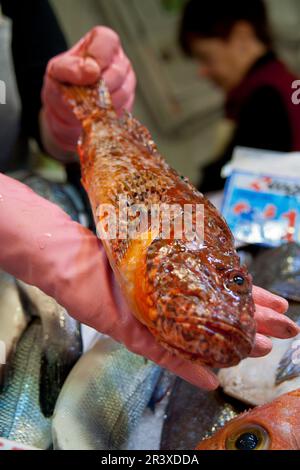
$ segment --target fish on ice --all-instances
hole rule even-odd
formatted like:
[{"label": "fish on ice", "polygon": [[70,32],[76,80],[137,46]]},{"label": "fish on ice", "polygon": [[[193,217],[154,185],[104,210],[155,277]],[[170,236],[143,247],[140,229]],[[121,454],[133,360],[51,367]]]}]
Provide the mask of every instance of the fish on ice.
[{"label": "fish on ice", "polygon": [[[103,244],[117,279],[134,314],[150,331],[161,345],[180,357],[213,367],[228,367],[236,364],[249,355],[253,347],[255,335],[254,304],[252,296],[252,282],[246,268],[241,266],[239,257],[235,251],[232,233],[220,213],[186,178],[181,177],[170,167],[159,153],[148,131],[129,114],[120,120],[113,109],[110,96],[103,82],[98,87],[77,87],[62,85],[62,93],[84,128],[79,149],[82,173],[82,181],[90,200],[97,228],[102,235],[107,231],[107,218],[98,211],[102,205],[109,204],[120,217],[120,195],[127,200],[129,217],[127,227],[129,236],[123,238],[121,226],[115,238],[102,237]],[[183,217],[186,204],[204,208],[203,239],[197,235],[191,241],[186,230],[178,240],[174,235],[174,224],[167,238],[147,224],[139,238],[130,237],[131,229],[140,224],[141,216],[132,210],[135,204],[143,204],[149,213],[155,204],[161,209],[167,205],[179,207],[179,217]],[[172,214],[172,222],[178,220],[177,215]],[[194,224],[196,215],[194,210],[191,218]]]}]

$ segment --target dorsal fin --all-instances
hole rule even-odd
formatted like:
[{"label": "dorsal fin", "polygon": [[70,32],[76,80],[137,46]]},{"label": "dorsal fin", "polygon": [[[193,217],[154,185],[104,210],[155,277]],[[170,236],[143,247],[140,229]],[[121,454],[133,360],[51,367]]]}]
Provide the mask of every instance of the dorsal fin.
[{"label": "dorsal fin", "polygon": [[106,85],[104,80],[102,78],[99,83],[98,87],[99,105],[102,109],[113,110],[114,110],[114,108],[111,97],[110,93]]},{"label": "dorsal fin", "polygon": [[105,83],[102,79],[98,84],[91,86],[76,86],[64,84],[61,85],[63,95],[68,105],[72,108],[75,115],[80,121],[83,121],[92,114],[100,110],[107,110],[113,117],[117,117],[113,106],[110,94]]},{"label": "dorsal fin", "polygon": [[132,116],[132,114],[127,111],[125,111],[123,116],[121,120],[122,125],[127,131],[136,141],[140,143],[149,151],[153,154],[157,154],[158,152],[157,147],[150,133],[137,119]]}]

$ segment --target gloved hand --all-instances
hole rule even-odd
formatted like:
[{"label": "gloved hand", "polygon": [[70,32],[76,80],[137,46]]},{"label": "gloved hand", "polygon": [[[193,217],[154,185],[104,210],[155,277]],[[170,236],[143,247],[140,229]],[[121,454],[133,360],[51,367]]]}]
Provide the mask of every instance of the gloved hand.
[{"label": "gloved hand", "polygon": [[58,88],[58,82],[65,82],[76,85],[87,85],[94,84],[102,77],[105,81],[112,96],[113,103],[118,113],[122,113],[124,109],[131,110],[134,100],[136,81],[135,75],[131,65],[122,48],[118,35],[109,28],[99,26],[94,28],[88,33],[70,50],[53,58],[47,66],[42,94],[43,108],[41,116],[42,137],[46,148],[54,156],[61,159],[68,152],[75,153],[81,127],[70,108],[65,103]]},{"label": "gloved hand", "polygon": [[[134,318],[126,304],[116,283],[102,245],[93,233],[74,222],[58,207],[38,196],[26,186],[6,176],[0,174],[0,267],[25,282],[35,285],[58,301],[74,318],[112,337],[126,346],[129,350],[147,357],[165,368],[169,369],[186,380],[199,387],[213,389],[218,386],[218,380],[209,369],[175,357],[160,346],[145,327]],[[286,301],[259,288],[254,288],[258,332],[252,356],[263,356],[271,350],[272,342],[263,335],[285,338],[295,336],[300,329],[289,319],[282,314],[287,310],[288,305]]]}]

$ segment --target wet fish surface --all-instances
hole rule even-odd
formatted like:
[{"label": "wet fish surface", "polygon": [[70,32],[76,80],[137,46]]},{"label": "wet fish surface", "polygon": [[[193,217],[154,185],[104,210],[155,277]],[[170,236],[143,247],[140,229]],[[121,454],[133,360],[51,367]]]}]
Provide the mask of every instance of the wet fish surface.
[{"label": "wet fish surface", "polygon": [[251,268],[252,275],[256,284],[276,294],[292,301],[300,302],[300,245],[296,243],[286,243],[280,247],[263,251],[259,256],[257,256]]},{"label": "wet fish surface", "polygon": [[167,406],[165,420],[163,427],[161,441],[161,450],[190,450],[194,449],[201,439],[211,435],[218,429],[245,410],[246,408],[243,404],[226,396],[219,390],[212,392],[201,390],[186,382],[181,379],[177,378]]},{"label": "wet fish surface", "polygon": [[300,421],[299,417],[300,407],[300,389],[283,395],[272,402],[254,409],[241,415],[227,424],[210,438],[203,441],[197,446],[197,450],[286,450],[300,450]]},{"label": "wet fish surface", "polygon": [[40,408],[40,383],[43,378],[41,375],[42,337],[42,328],[39,321],[34,321],[27,329],[22,336],[16,350],[12,363],[12,371],[5,391],[0,394],[0,436],[6,439],[20,443],[25,445],[32,446],[42,449],[48,449],[51,444],[52,439],[51,434],[51,420],[45,417]]},{"label": "wet fish surface", "polygon": [[[179,206],[181,218],[186,204],[204,207],[204,240],[197,236],[191,241],[185,231],[180,239],[174,238],[174,230],[166,237],[152,229],[148,224],[139,238],[122,236],[119,230],[116,237],[106,239],[102,235],[102,240],[112,267],[134,314],[166,349],[183,358],[216,367],[227,367],[237,364],[251,352],[255,336],[254,303],[252,297],[252,284],[246,268],[241,266],[239,257],[235,251],[233,237],[225,221],[215,207],[184,178],[171,169],[159,153],[148,131],[130,115],[120,120],[113,109],[106,86],[102,82],[99,87],[82,87],[62,86],[62,93],[83,125],[83,133],[79,149],[82,173],[82,181],[90,200],[98,232],[104,234],[107,229],[107,220],[98,213],[103,204],[108,204],[114,208],[118,217],[122,212],[119,206],[121,196],[126,199],[129,212],[128,233],[141,221],[138,214],[129,211],[137,204],[145,204],[148,215],[155,204],[160,208],[175,205]],[[173,223],[177,216],[172,216]]]},{"label": "wet fish surface", "polygon": [[42,325],[42,344],[41,367],[40,398],[40,403],[43,413],[48,417],[52,416],[57,398],[62,387],[69,373],[82,354],[82,348],[81,328],[78,321],[69,316],[66,310],[61,306],[52,298],[48,296],[36,287],[28,285],[21,281],[17,281],[17,285],[24,305],[27,311],[33,316],[40,318]]},{"label": "wet fish surface", "polygon": [[0,270],[0,341],[2,341],[4,358],[3,359],[4,364],[0,363],[0,393],[5,387],[7,382],[10,369],[10,365],[12,360],[19,340],[26,328],[29,320],[29,318],[23,308],[14,278],[8,274]]}]

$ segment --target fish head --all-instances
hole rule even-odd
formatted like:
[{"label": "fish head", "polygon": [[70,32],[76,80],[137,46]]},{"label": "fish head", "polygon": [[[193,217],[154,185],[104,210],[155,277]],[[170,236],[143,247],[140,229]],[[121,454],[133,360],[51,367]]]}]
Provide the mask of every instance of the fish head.
[{"label": "fish head", "polygon": [[240,260],[234,248],[226,248],[226,242],[199,244],[185,240],[170,240],[156,239],[148,247],[144,273],[139,277],[147,282],[146,288],[138,284],[138,294],[143,296],[142,303],[147,305],[144,321],[153,334],[163,346],[181,357],[214,367],[232,367],[250,354],[254,344],[255,333],[254,306],[252,295],[252,279],[245,267],[241,266]]},{"label": "fish head", "polygon": [[202,441],[196,448],[198,450],[300,450],[300,422],[299,418],[300,404],[300,390],[297,390],[281,396],[277,399],[270,403],[256,408],[243,414],[231,421],[211,437]]}]

